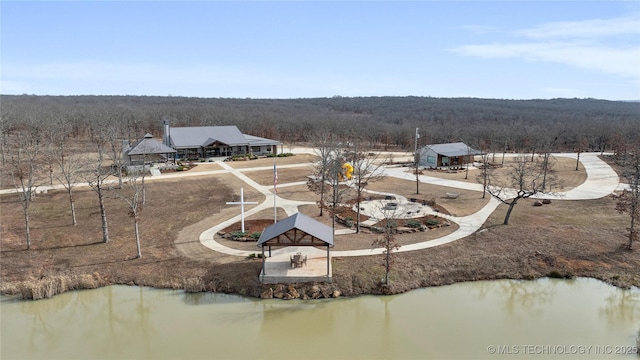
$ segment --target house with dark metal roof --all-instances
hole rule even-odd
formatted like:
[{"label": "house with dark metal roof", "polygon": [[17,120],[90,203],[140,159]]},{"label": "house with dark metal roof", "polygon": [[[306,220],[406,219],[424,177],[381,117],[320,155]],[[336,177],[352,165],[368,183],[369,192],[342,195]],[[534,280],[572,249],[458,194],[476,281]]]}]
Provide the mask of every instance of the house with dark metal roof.
[{"label": "house with dark metal roof", "polygon": [[435,144],[424,146],[419,152],[420,166],[425,168],[454,167],[461,166],[469,163],[473,163],[475,155],[480,155],[484,153],[472,148],[461,142],[455,143]]},{"label": "house with dark metal roof", "polygon": [[195,158],[242,155],[268,155],[277,153],[277,146],[281,144],[279,141],[244,134],[235,126],[210,126],[188,127],[170,127],[169,122],[165,120],[164,125],[163,143],[177,151],[179,157]]},{"label": "house with dark metal roof", "polygon": [[[331,281],[330,249],[334,243],[334,233],[332,228],[309,217],[300,213],[296,213],[264,229],[260,237],[257,242],[257,246],[262,248],[262,267],[260,278],[263,283],[283,282],[314,281]],[[282,275],[277,266],[273,266],[267,271],[267,260],[265,250],[268,249],[269,258],[271,258],[271,247],[309,247],[309,249],[318,252],[318,247],[326,247],[326,273],[319,274],[315,273],[310,273],[305,276],[299,273],[289,277]],[[284,265],[286,270],[289,263],[286,258]]]},{"label": "house with dark metal roof", "polygon": [[175,154],[176,150],[163,144],[161,141],[154,139],[151,134],[147,133],[144,138],[130,146],[128,142],[124,142],[123,147],[123,162],[125,166],[134,165],[142,165],[145,163],[152,162],[165,161]]}]

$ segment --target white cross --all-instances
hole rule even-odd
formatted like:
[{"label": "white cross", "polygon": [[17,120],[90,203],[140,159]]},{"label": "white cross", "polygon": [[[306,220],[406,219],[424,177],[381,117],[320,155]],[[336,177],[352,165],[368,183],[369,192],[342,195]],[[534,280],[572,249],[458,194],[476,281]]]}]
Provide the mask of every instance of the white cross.
[{"label": "white cross", "polygon": [[244,207],[245,203],[247,205],[258,204],[258,202],[246,202],[244,201],[243,188],[241,188],[240,194],[240,202],[226,202],[227,205],[241,205],[241,230],[244,234],[245,231],[244,220]]}]

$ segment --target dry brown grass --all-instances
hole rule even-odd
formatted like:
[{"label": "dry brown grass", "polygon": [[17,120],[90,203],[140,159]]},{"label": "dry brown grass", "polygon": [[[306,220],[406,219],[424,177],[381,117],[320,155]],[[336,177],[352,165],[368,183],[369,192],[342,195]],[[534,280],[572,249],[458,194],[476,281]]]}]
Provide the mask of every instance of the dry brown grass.
[{"label": "dry brown grass", "polygon": [[[246,201],[271,201],[231,174],[148,181],[147,203],[141,214],[142,258],[136,260],[132,220],[127,214],[126,206],[120,199],[108,198],[107,203],[111,240],[107,245],[100,242],[100,221],[95,194],[86,188],[76,191],[79,226],[71,226],[66,194],[59,190],[37,196],[32,205],[32,222],[33,250],[25,250],[23,221],[16,195],[0,195],[2,218],[0,225],[0,267],[3,292],[20,292],[25,280],[34,283],[30,291],[38,296],[47,296],[59,290],[116,283],[230,292],[258,296],[262,288],[258,281],[260,262],[216,253],[199,244],[198,238],[201,232],[222,221],[238,215],[239,207],[225,205],[226,201],[238,200],[240,187],[244,187]],[[416,287],[479,279],[509,278],[535,278],[556,270],[563,274],[595,277],[620,286],[640,285],[640,260],[635,251],[622,250],[628,218],[615,213],[615,200],[605,198],[591,201],[554,201],[549,205],[534,208],[529,201],[521,201],[514,210],[509,226],[501,225],[506,207],[500,206],[485,224],[485,231],[443,246],[419,251],[397,254],[392,277],[395,293]],[[377,292],[383,268],[382,256],[334,259],[334,286],[347,295]],[[426,200],[434,199],[454,215],[462,216],[475,212],[486,203],[477,192],[462,192],[458,199],[442,199],[447,188],[421,184],[421,196]],[[415,198],[415,182],[390,178],[370,184],[370,188]],[[369,248],[376,234],[359,234],[337,238],[335,250]],[[398,242],[404,244],[436,238],[456,229],[452,226],[426,232],[398,236]],[[279,187],[279,196],[314,202],[318,196],[307,191],[305,186]],[[332,220],[327,211],[322,218],[316,205],[300,206],[300,211],[328,225]],[[307,169],[278,169],[280,179],[298,179],[307,175]],[[269,209],[249,217],[247,221],[260,220],[266,226],[274,216]],[[273,180],[271,171],[251,172],[269,183]],[[258,250],[253,243],[234,243],[232,247]],[[565,176],[577,175],[570,183],[577,183],[580,175],[569,167]],[[306,161],[303,156],[282,159]],[[283,219],[287,215],[279,208],[278,217]],[[62,284],[60,276],[67,276]]]},{"label": "dry brown grass", "polygon": [[[301,165],[303,166],[292,168],[277,168],[278,184],[283,184],[303,181],[306,182],[311,172],[311,166]],[[273,185],[274,181],[274,177],[273,169],[268,170],[246,171],[243,173],[261,185],[269,186],[267,185]]]},{"label": "dry brown grass", "polygon": [[293,164],[308,163],[315,162],[317,158],[315,155],[309,154],[297,154],[293,156],[272,158],[259,158],[254,160],[244,161],[230,161],[226,163],[230,166],[236,169],[242,169],[260,167],[273,167],[274,158],[277,166],[282,165]]},{"label": "dry brown grass", "polygon": [[[579,164],[578,171],[575,170],[576,160],[563,157],[556,157],[552,156],[550,171],[549,173],[561,179],[558,189],[551,189],[554,191],[567,191],[581,184],[586,180],[587,174],[582,164]],[[472,183],[478,183],[477,177],[481,175],[481,170],[471,167],[467,175],[465,170],[459,170],[453,173],[441,170],[423,170],[423,175],[451,180],[462,181]],[[515,157],[505,157],[504,166],[493,169],[492,176],[501,179],[506,178],[506,174],[510,166],[515,163]],[[496,156],[498,165],[501,161],[501,156]],[[542,161],[542,157],[538,157],[538,161]],[[527,159],[531,159],[530,154]]]}]

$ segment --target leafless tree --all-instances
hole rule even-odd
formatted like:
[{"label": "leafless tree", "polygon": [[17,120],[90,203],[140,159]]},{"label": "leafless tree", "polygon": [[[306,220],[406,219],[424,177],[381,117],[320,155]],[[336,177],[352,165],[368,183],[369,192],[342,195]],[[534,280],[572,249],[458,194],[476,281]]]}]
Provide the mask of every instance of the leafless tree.
[{"label": "leafless tree", "polygon": [[332,227],[335,231],[336,216],[340,213],[340,205],[345,192],[348,188],[346,187],[340,188],[341,182],[344,178],[343,171],[343,165],[345,161],[344,155],[341,151],[337,151],[335,156],[329,164],[326,177],[331,187],[330,199],[324,201],[324,203],[329,203],[329,207],[332,217]]},{"label": "leafless tree", "polygon": [[1,161],[0,165],[6,165],[6,156],[7,148],[8,136],[9,124],[8,117],[3,110],[0,114],[0,151]]},{"label": "leafless tree", "polygon": [[352,153],[351,154],[351,161],[353,168],[352,178],[354,187],[356,191],[356,232],[360,233],[360,204],[363,198],[362,195],[366,186],[371,182],[381,179],[384,169],[383,164],[385,160],[381,157],[379,152],[375,152],[359,151],[359,142],[356,142]]},{"label": "leafless tree", "polygon": [[477,175],[476,180],[483,185],[483,194],[482,199],[486,198],[488,182],[490,178],[492,169],[492,164],[489,163],[489,158],[490,154],[487,152],[483,152],[480,156],[481,156],[481,161],[482,165],[480,173]]},{"label": "leafless tree", "polygon": [[27,131],[22,131],[15,134],[13,143],[10,146],[9,167],[8,171],[22,207],[25,225],[25,230],[27,249],[31,249],[30,216],[30,207],[38,185],[38,178],[40,173],[38,163],[41,152],[41,146],[40,139],[33,135],[34,133]]},{"label": "leafless tree", "polygon": [[319,199],[320,216],[322,216],[325,205],[326,189],[326,183],[330,177],[329,170],[336,156],[337,146],[331,133],[327,131],[322,131],[316,134],[315,145],[315,150],[318,160],[313,170],[314,179],[310,179],[308,183],[310,190],[319,195]]},{"label": "leafless tree", "polygon": [[104,148],[104,153],[111,160],[114,173],[118,178],[118,186],[122,186],[123,182],[122,172],[123,168],[122,147],[122,143],[124,139],[123,130],[123,125],[118,123],[118,115],[106,113],[99,113],[100,122],[93,124],[91,128],[92,140],[97,143],[102,143]]},{"label": "leafless tree", "polygon": [[143,209],[144,191],[144,181],[146,170],[145,165],[140,166],[129,166],[127,172],[127,180],[119,190],[114,193],[127,204],[129,208],[129,214],[134,220],[134,228],[137,253],[136,258],[141,258],[140,234],[139,229],[140,213]]},{"label": "leafless tree", "polygon": [[547,179],[548,173],[554,163],[551,154],[558,139],[558,135],[552,140],[540,140],[539,145],[542,152],[543,160],[542,166],[543,168],[543,178],[541,187],[542,187],[543,192],[546,187],[547,183]]},{"label": "leafless tree", "polygon": [[[71,132],[70,122],[63,120],[56,121],[56,123],[50,125],[49,138],[46,154],[49,162],[51,182],[53,178],[64,186],[67,192],[70,204],[72,221],[72,225],[76,225],[77,223],[74,194],[73,192],[74,188],[81,179],[82,170],[86,170],[87,162],[83,155],[77,151],[73,151],[69,143]],[[53,169],[54,165],[56,169]]]},{"label": "leafless tree", "polygon": [[633,242],[638,240],[638,231],[635,222],[640,220],[640,141],[636,140],[635,144],[625,156],[622,173],[623,177],[628,181],[628,188],[623,190],[622,194],[618,198],[616,205],[616,210],[620,213],[627,213],[630,218],[630,224],[627,229],[629,233],[628,237],[629,241],[627,246],[630,251],[633,247]]},{"label": "leafless tree", "polygon": [[97,147],[98,158],[97,161],[92,163],[86,178],[88,184],[98,197],[99,203],[99,208],[101,219],[103,243],[109,243],[109,234],[108,225],[105,202],[105,198],[109,190],[107,182],[108,177],[112,175],[112,171],[111,168],[104,165],[105,159],[104,141],[99,141],[96,143]]},{"label": "leafless tree", "polygon": [[585,151],[586,151],[589,144],[587,139],[583,137],[580,137],[577,141],[575,145],[575,150],[577,154],[575,170],[577,171],[579,170],[580,154]]},{"label": "leafless tree", "polygon": [[509,206],[503,223],[504,225],[508,225],[509,219],[514,208],[520,199],[525,199],[544,192],[542,186],[544,173],[542,165],[536,157],[533,161],[527,161],[526,156],[518,156],[513,164],[507,169],[507,173],[502,176],[489,176],[489,180],[487,190],[491,195],[503,203]]},{"label": "leafless tree", "polygon": [[382,230],[382,237],[375,239],[371,246],[376,247],[382,247],[385,257],[384,261],[385,271],[384,285],[389,286],[389,276],[393,263],[393,258],[392,253],[401,247],[396,243],[397,226],[397,217],[396,210],[386,210],[382,209],[382,213],[384,214],[384,220],[385,224]]}]

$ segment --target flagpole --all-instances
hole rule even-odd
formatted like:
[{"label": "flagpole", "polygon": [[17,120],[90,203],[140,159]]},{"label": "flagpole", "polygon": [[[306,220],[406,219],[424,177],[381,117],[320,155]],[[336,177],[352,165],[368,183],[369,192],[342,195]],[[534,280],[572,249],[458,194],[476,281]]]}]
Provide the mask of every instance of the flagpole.
[{"label": "flagpole", "polygon": [[277,182],[278,178],[277,175],[276,160],[274,156],[274,192],[273,196],[274,212],[274,223],[278,222],[277,221],[277,208],[276,204],[277,190]]}]

